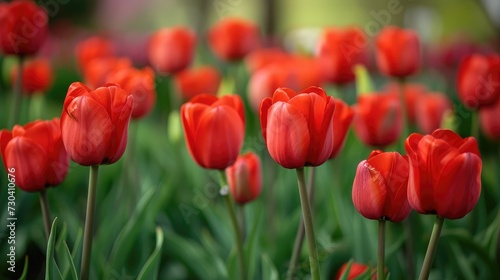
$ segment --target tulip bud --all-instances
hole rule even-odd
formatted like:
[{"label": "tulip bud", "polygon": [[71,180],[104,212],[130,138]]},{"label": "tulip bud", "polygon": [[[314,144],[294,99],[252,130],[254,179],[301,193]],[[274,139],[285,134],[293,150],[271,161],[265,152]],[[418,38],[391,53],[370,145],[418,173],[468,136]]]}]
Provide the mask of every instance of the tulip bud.
[{"label": "tulip bud", "polygon": [[500,123],[499,119],[500,113],[500,97],[493,105],[482,108],[479,111],[479,118],[482,129],[486,136],[487,136],[491,139],[496,140],[500,140]]},{"label": "tulip bud", "polygon": [[152,36],[149,45],[148,52],[150,65],[155,71],[168,74],[176,73],[186,68],[190,65],[194,55],[196,40],[195,33],[189,29],[182,27],[173,27],[171,28],[165,28],[155,32]]},{"label": "tulip bud", "polygon": [[255,199],[259,196],[262,186],[262,175],[261,162],[258,156],[254,153],[249,152],[238,157],[235,163],[226,169],[226,173],[231,194],[236,202],[237,203],[242,205]]},{"label": "tulip bud", "polygon": [[218,70],[211,66],[203,66],[198,68],[184,70],[175,75],[175,84],[177,89],[176,93],[180,94],[180,97],[184,100],[188,100],[201,93],[216,95],[218,91],[221,81],[221,76]]},{"label": "tulip bud", "polygon": [[228,18],[219,22],[209,30],[208,41],[210,47],[216,56],[225,61],[233,61],[242,59],[253,50],[257,48],[260,43],[260,37],[258,28],[251,22],[242,19]]},{"label": "tulip bud", "polygon": [[446,112],[451,110],[451,103],[447,97],[443,94],[439,93],[430,93],[422,96],[416,104],[416,120],[418,128],[425,134],[431,133],[435,130],[439,128],[444,118]]},{"label": "tulip bud", "polygon": [[[23,93],[29,95],[37,93],[43,93],[49,89],[52,84],[53,80],[52,70],[48,60],[40,58],[29,61],[23,65],[22,77],[22,81]],[[11,74],[11,79],[13,85],[15,82],[18,78],[18,71],[17,67],[13,67]]]}]

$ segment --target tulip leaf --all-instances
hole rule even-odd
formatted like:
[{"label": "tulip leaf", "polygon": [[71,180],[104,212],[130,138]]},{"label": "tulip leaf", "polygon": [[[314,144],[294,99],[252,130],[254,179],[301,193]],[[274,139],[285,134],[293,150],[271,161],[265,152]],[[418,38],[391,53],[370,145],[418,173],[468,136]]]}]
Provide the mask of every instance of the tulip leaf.
[{"label": "tulip leaf", "polygon": [[224,275],[223,278],[228,278],[225,264],[221,257],[221,249],[220,247],[210,234],[210,232],[204,229],[201,233],[201,243],[202,241],[204,247],[207,251],[212,257],[215,263],[215,265],[218,271],[221,275]]},{"label": "tulip leaf", "polygon": [[266,280],[278,280],[279,278],[279,274],[275,266],[272,261],[267,254],[262,254],[261,258],[262,262],[262,275],[261,279]]},{"label": "tulip leaf", "polygon": [[353,262],[352,258],[348,263],[346,268],[345,270],[341,275],[340,279],[338,280],[347,280],[350,272],[350,270]]},{"label": "tulip leaf", "polygon": [[20,280],[25,280],[27,279],[27,275],[29,262],[28,255],[26,255],[25,258],[24,266],[23,267],[23,271],[19,279]]},{"label": "tulip leaf", "polygon": [[364,65],[358,64],[354,66],[354,71],[356,78],[356,87],[357,95],[359,96],[374,92],[374,88],[373,83],[369,74],[368,71]]},{"label": "tulip leaf", "polygon": [[161,227],[156,227],[156,245],[155,249],[142,268],[137,279],[140,280],[145,279],[149,280],[150,279],[158,279],[162,247],[163,246],[164,236],[163,231]]},{"label": "tulip leaf", "polygon": [[[68,267],[67,272],[68,270],[71,276],[70,278],[76,280],[78,280],[78,276],[76,268],[68,246],[66,242],[64,240],[62,249],[64,249],[60,251],[63,253],[58,255],[62,256],[65,259],[68,264]],[[67,273],[66,271],[63,275],[64,276],[63,279],[69,279],[66,277]]]},{"label": "tulip leaf", "polygon": [[46,272],[45,279],[51,280],[54,279],[63,279],[56,262],[55,261],[54,256],[54,252],[57,234],[56,233],[57,221],[57,217],[55,217],[51,227],[51,231],[48,242],[47,246],[46,257]]}]

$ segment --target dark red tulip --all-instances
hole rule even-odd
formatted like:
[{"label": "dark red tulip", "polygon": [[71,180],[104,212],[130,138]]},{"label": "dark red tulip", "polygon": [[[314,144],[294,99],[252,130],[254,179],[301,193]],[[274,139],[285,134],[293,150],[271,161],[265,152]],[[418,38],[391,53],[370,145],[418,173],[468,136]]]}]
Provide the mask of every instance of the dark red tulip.
[{"label": "dark red tulip", "polygon": [[499,119],[500,113],[500,97],[493,105],[481,108],[479,112],[480,121],[482,130],[488,138],[495,140],[500,140],[500,123]]},{"label": "dark red tulip", "polygon": [[440,218],[455,219],[462,218],[473,209],[479,198],[481,190],[481,177],[482,161],[479,152],[477,142],[473,137],[462,138],[451,130],[438,129],[430,135],[412,134],[406,139],[405,148],[409,158],[410,166],[410,172],[408,184],[408,200],[413,209],[422,214],[437,214]]},{"label": "dark red tulip", "polygon": [[493,104],[500,96],[500,56],[496,55],[488,56],[484,56],[476,54],[466,58],[461,62],[457,79],[457,84],[458,96],[463,104],[472,109],[476,109]]},{"label": "dark red tulip", "polygon": [[110,73],[106,83],[114,83],[118,85],[129,94],[131,94],[134,98],[134,103],[131,115],[132,119],[139,119],[147,115],[155,105],[156,95],[154,76],[154,71],[148,67],[141,69],[131,67],[123,69]]},{"label": "dark red tulip", "polygon": [[[425,85],[421,84],[413,83],[405,83],[403,88],[405,100],[407,116],[410,123],[415,123],[416,117],[416,106],[422,96],[428,91]],[[397,83],[391,83],[386,86],[385,90],[399,97],[400,85]]]},{"label": "dark red tulip", "polygon": [[411,30],[407,30],[392,26],[384,28],[378,36],[376,40],[376,60],[379,69],[383,74],[394,77],[406,77],[416,73],[419,70],[421,62],[420,45],[417,33]]},{"label": "dark red tulip", "polygon": [[38,120],[27,124],[23,127],[18,125],[14,126],[12,132],[4,129],[0,131],[0,146],[3,163],[6,169],[15,168],[14,172],[16,184],[19,188],[25,191],[31,192],[44,190],[46,187],[59,185],[64,179],[67,173],[69,165],[69,158],[64,147],[61,136],[60,123],[59,119],[56,118],[50,121],[44,121]]},{"label": "dark red tulip", "polygon": [[[34,93],[43,93],[51,87],[53,80],[52,70],[49,62],[47,59],[40,58],[31,60],[24,64],[23,67],[22,79],[23,93],[30,95]],[[11,74],[11,79],[13,85],[18,77],[18,71],[17,67],[13,67]]]},{"label": "dark red tulip", "polygon": [[394,222],[400,222],[410,214],[411,210],[407,197],[407,190],[409,170],[408,160],[407,156],[402,156],[396,152],[383,152],[376,150],[371,153],[368,159],[359,163],[354,180],[352,191],[352,199],[355,207],[359,213],[368,219],[379,220],[388,220]]},{"label": "dark red tulip", "polygon": [[329,28],[324,31],[323,35],[318,44],[318,55],[324,68],[326,80],[336,84],[345,84],[354,81],[355,77],[353,70],[354,65],[359,64],[368,64],[368,41],[364,34],[360,29],[354,28],[336,29],[338,28]]},{"label": "dark red tulip", "polygon": [[253,23],[244,19],[232,18],[227,18],[220,21],[209,30],[208,39],[209,46],[217,57],[225,61],[231,61],[240,60],[259,46],[260,42],[260,35],[258,27]]},{"label": "dark red tulip", "polygon": [[250,152],[238,157],[234,164],[230,166],[226,169],[226,173],[228,181],[229,189],[236,203],[243,205],[256,199],[260,194],[262,186],[262,170],[260,158],[254,153]]},{"label": "dark red tulip", "polygon": [[223,170],[234,163],[243,144],[245,128],[244,106],[240,97],[236,95],[226,95],[220,98],[207,94],[200,94],[181,106],[181,118],[185,137],[188,149],[192,158],[203,168]]},{"label": "dark red tulip", "polygon": [[177,91],[181,96],[183,100],[188,100],[201,93],[216,95],[218,91],[221,80],[221,76],[219,72],[215,67],[209,66],[202,66],[202,67],[184,70],[175,75],[175,82]]},{"label": "dark red tulip", "polygon": [[305,166],[317,166],[322,164],[328,159],[332,152],[333,148],[333,132],[332,121],[335,108],[335,103],[333,97],[327,96],[323,89],[318,87],[309,87],[299,92],[295,92],[287,88],[278,88],[275,92],[272,98],[267,98],[262,101],[260,109],[260,119],[262,132],[266,145],[271,156],[276,162],[286,168],[301,168]]},{"label": "dark red tulip", "polygon": [[87,63],[83,71],[83,75],[85,83],[91,88],[95,88],[103,86],[106,82],[110,74],[118,72],[118,71],[130,68],[132,65],[131,60],[127,58],[108,57],[102,58],[94,59]]},{"label": "dark red tulip", "polygon": [[118,161],[123,154],[126,148],[128,127],[134,101],[133,97],[116,85],[110,84],[92,90],[81,83],[75,82],[70,85],[64,102],[61,123],[62,138],[66,149],[71,159],[77,163],[84,166],[90,166],[104,164],[110,164]]},{"label": "dark red tulip", "polygon": [[86,67],[89,62],[95,59],[99,59],[106,58],[115,57],[115,48],[114,43],[110,40],[103,37],[94,36],[81,41],[76,45],[75,50],[75,54],[78,65],[82,72]]},{"label": "dark red tulip", "polygon": [[342,278],[347,271],[348,267],[349,267],[349,273],[348,274],[346,279],[349,280],[354,280],[361,276],[368,275],[372,274],[372,275],[371,279],[375,280],[376,278],[375,272],[372,268],[373,272],[374,273],[369,272],[370,267],[361,263],[351,262],[350,267],[349,266],[349,263],[344,263],[339,270],[336,275],[335,279],[338,280],[342,279]]},{"label": "dark red tulip", "polygon": [[446,113],[452,109],[451,103],[447,96],[441,93],[430,93],[428,94],[422,95],[416,104],[416,122],[419,129],[423,134],[428,134],[432,133],[436,129],[440,128]]},{"label": "dark red tulip", "polygon": [[36,5],[34,1],[22,0],[18,0],[6,4],[2,4],[0,11],[0,48],[3,53],[7,55],[32,55],[36,53],[44,42],[47,36],[48,30],[48,17],[46,11],[42,8]]},{"label": "dark red tulip", "polygon": [[290,56],[290,55],[280,49],[274,48],[268,49],[258,49],[252,52],[246,56],[245,61],[246,67],[249,73],[252,74],[261,69],[262,69],[271,64],[279,64],[286,63]]},{"label": "dark red tulip", "polygon": [[193,31],[184,27],[173,27],[169,28],[165,28],[157,31],[153,34],[149,43],[148,53],[150,65],[157,71],[161,73],[172,74],[180,71],[186,68],[190,65],[193,58],[196,45],[196,37]]},{"label": "dark red tulip", "polygon": [[396,142],[401,134],[403,125],[401,107],[399,100],[394,94],[371,94],[369,95],[363,95],[358,97],[358,103],[355,108],[354,127],[356,134],[365,145],[376,147],[384,147],[392,144]]},{"label": "dark red tulip", "polygon": [[346,104],[346,103],[339,99],[335,99],[335,109],[332,122],[333,128],[333,149],[331,154],[329,158],[331,159],[335,158],[342,149],[344,145],[346,139],[346,135],[351,124],[354,116],[354,110]]}]

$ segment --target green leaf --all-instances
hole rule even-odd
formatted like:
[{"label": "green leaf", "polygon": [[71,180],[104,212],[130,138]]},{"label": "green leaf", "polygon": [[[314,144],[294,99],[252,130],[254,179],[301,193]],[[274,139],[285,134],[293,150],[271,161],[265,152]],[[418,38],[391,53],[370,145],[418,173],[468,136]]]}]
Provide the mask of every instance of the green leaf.
[{"label": "green leaf", "polygon": [[261,259],[262,257],[262,278],[260,279],[267,280],[277,280],[279,279],[279,275],[277,270],[275,266],[272,262],[270,258],[265,254],[262,254]]},{"label": "green leaf", "polygon": [[51,231],[48,242],[46,254],[46,273],[45,280],[59,279],[63,279],[56,262],[55,261],[54,257],[54,253],[56,238],[56,236],[57,216],[52,223]]},{"label": "green leaf", "polygon": [[356,85],[357,95],[360,96],[374,91],[374,88],[373,83],[369,74],[365,66],[360,64],[354,66],[354,71],[356,78]]},{"label": "green leaf", "polygon": [[19,279],[20,280],[26,280],[28,270],[28,266],[29,262],[28,255],[26,255],[25,260],[25,261],[22,274]]},{"label": "green leaf", "polygon": [[340,278],[340,280],[347,280],[348,278],[353,261],[352,258],[348,263],[348,264],[345,271],[342,274]]},{"label": "green leaf", "polygon": [[[64,241],[63,240],[62,256],[67,262],[69,264],[68,268],[72,279],[77,280],[78,280],[78,276],[76,268],[68,246],[66,242]],[[67,273],[65,271],[64,275],[64,279],[69,279],[66,277]]]},{"label": "green leaf", "polygon": [[257,259],[256,261],[257,255],[257,242],[259,238],[261,230],[260,224],[262,213],[264,208],[260,208],[255,216],[253,223],[252,228],[249,235],[246,240],[245,247],[244,245],[245,260],[247,264],[249,275],[249,279],[254,279],[254,275]]},{"label": "green leaf", "polygon": [[146,262],[141,270],[137,279],[139,280],[144,279],[158,279],[159,267],[160,267],[161,251],[163,245],[164,237],[163,231],[160,227],[156,227],[156,245],[155,249],[152,254]]}]

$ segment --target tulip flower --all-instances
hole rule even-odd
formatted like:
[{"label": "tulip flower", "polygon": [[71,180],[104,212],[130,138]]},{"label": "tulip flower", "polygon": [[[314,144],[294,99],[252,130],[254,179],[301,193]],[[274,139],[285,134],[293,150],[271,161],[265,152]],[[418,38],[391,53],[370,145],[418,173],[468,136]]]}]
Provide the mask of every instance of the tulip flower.
[{"label": "tulip flower", "polygon": [[[344,274],[347,273],[347,269],[349,268],[349,271],[346,279],[349,280],[354,280],[358,278],[359,277],[369,274],[371,274],[369,269],[370,267],[361,263],[351,262],[350,264],[348,263],[344,263],[340,268],[335,277],[335,280],[338,280],[343,279]],[[376,275],[372,275],[371,279],[376,279]]]},{"label": "tulip flower", "polygon": [[183,100],[188,100],[201,93],[216,95],[218,91],[221,80],[221,76],[217,69],[211,66],[204,66],[197,68],[184,70],[175,75],[174,81],[178,90],[177,91],[181,96]]},{"label": "tulip flower", "polygon": [[210,28],[208,35],[208,42],[210,47],[216,56],[222,60],[227,61],[234,61],[243,59],[248,54],[258,47],[260,43],[260,34],[257,26],[251,22],[243,19],[231,18],[227,18],[220,21]]},{"label": "tulip flower", "polygon": [[[49,89],[52,84],[53,80],[52,70],[50,66],[49,61],[45,59],[40,58],[29,61],[25,64],[22,70],[22,81],[23,93],[30,95],[36,93],[42,93]],[[11,73],[11,79],[13,85],[15,82],[18,78],[18,69],[14,67]]]},{"label": "tulip flower", "polygon": [[333,97],[327,96],[323,89],[318,87],[309,87],[299,92],[295,92],[287,88],[278,88],[275,92],[272,98],[267,98],[262,101],[260,109],[260,119],[263,136],[267,147],[272,158],[283,167],[291,169],[296,168],[301,168],[305,166],[317,166],[322,164],[328,159],[332,152],[333,148],[333,129],[332,122],[335,105]]},{"label": "tulip flower", "polygon": [[35,54],[40,48],[46,39],[48,31],[48,16],[44,9],[36,5],[35,2],[26,0],[18,0],[7,4],[3,4],[0,10],[0,50],[7,55],[15,55],[22,56]]},{"label": "tulip flower", "polygon": [[123,154],[126,147],[128,126],[134,101],[133,96],[128,94],[121,88],[113,84],[109,84],[99,88],[92,90],[81,83],[75,82],[70,85],[64,102],[61,123],[62,138],[66,149],[72,160],[81,165],[86,166],[92,166],[104,164],[110,164],[118,161]]},{"label": "tulip flower", "polygon": [[463,139],[451,130],[438,129],[431,134],[425,136],[415,133],[409,136],[404,144],[409,157],[410,167],[410,175],[408,189],[408,199],[411,206],[418,212],[424,214],[436,214],[442,218],[455,219],[461,218],[473,209],[479,198],[481,187],[480,174],[481,176],[482,161],[475,138],[470,137]]},{"label": "tulip flower", "polygon": [[274,64],[278,64],[286,63],[290,56],[290,55],[280,49],[276,48],[270,48],[268,49],[258,49],[252,52],[245,57],[245,62],[248,72],[252,74],[259,70],[264,68],[269,65]]},{"label": "tulip flower", "polygon": [[335,158],[342,149],[344,145],[346,139],[346,135],[351,124],[354,116],[354,110],[346,104],[346,103],[339,99],[335,99],[335,109],[332,122],[333,128],[333,149],[330,155],[329,159]]},{"label": "tulip flower", "polygon": [[324,67],[326,78],[329,81],[336,84],[345,84],[354,81],[355,77],[353,70],[354,65],[358,64],[362,64],[366,65],[368,62],[368,42],[363,33],[360,29],[352,28],[339,29],[332,28],[326,29],[318,44],[318,55]]},{"label": "tulip flower", "polygon": [[401,113],[401,107],[399,102],[397,96],[390,94],[371,94],[369,95],[363,95],[358,97],[358,103],[355,108],[354,127],[356,133],[362,142],[366,145],[376,147],[384,147],[395,143],[401,135],[403,123]]},{"label": "tulip flower", "polygon": [[156,31],[152,36],[149,43],[148,52],[150,65],[158,72],[170,74],[178,72],[186,68],[190,65],[194,55],[196,40],[195,33],[190,29],[183,27],[172,27],[170,28],[166,28]]},{"label": "tulip flower", "polygon": [[121,70],[130,68],[132,65],[131,60],[127,58],[108,57],[102,58],[94,59],[88,62],[83,70],[83,75],[85,83],[90,87],[94,89],[98,87],[102,87],[106,82],[108,78],[111,73],[115,73]]},{"label": "tulip flower", "polygon": [[130,67],[128,68],[122,69],[112,73],[108,77],[106,83],[117,83],[121,88],[134,97],[134,104],[132,110],[131,117],[134,119],[139,119],[147,115],[151,111],[155,104],[156,96],[154,77],[154,71],[148,67],[141,69]]},{"label": "tulip flower", "polygon": [[28,192],[40,191],[50,186],[57,186],[64,180],[69,166],[69,158],[64,147],[61,136],[60,123],[59,119],[56,118],[50,121],[43,121],[39,120],[26,124],[24,127],[19,125],[14,126],[12,132],[5,129],[0,131],[0,149],[4,165],[6,169],[15,168],[16,172],[16,185],[21,189]]},{"label": "tulip flower", "polygon": [[[404,83],[403,93],[406,107],[406,111],[409,123],[415,123],[416,119],[416,107],[419,102],[420,98],[428,91],[425,85],[416,83]],[[398,96],[400,89],[400,85],[396,83],[389,83],[384,89],[384,91],[389,92],[397,96]]]},{"label": "tulip flower", "polygon": [[250,152],[238,157],[234,164],[226,169],[226,173],[228,180],[229,189],[236,203],[243,205],[244,204],[252,201],[257,198],[260,194],[262,186],[262,171],[260,158],[254,153]]},{"label": "tulip flower", "polygon": [[500,123],[499,119],[500,113],[500,97],[493,105],[482,108],[479,111],[479,117],[482,129],[486,136],[492,139],[496,140],[500,140]]},{"label": "tulip flower", "polygon": [[384,28],[378,36],[376,40],[376,59],[379,70],[384,74],[388,76],[401,78],[409,76],[416,73],[419,70],[421,62],[420,45],[418,36],[416,32],[409,30],[402,29],[392,26]]},{"label": "tulip flower", "polygon": [[207,94],[200,94],[181,106],[181,116],[185,138],[189,152],[192,158],[203,168],[223,170],[234,163],[243,144],[245,128],[244,106],[240,97],[236,95],[226,95],[220,98]]},{"label": "tulip flower", "polygon": [[430,134],[435,130],[441,127],[441,125],[446,113],[452,109],[451,103],[447,97],[443,94],[439,93],[430,93],[422,96],[416,104],[416,119],[417,125],[420,131],[425,134]]},{"label": "tulip flower", "polygon": [[493,104],[496,100],[500,98],[500,56],[496,55],[486,56],[476,54],[467,57],[461,62],[458,73],[457,84],[458,95],[462,103],[469,108],[476,109]]},{"label": "tulip flower", "polygon": [[75,54],[78,65],[81,70],[85,69],[90,61],[97,59],[115,57],[116,53],[114,43],[105,37],[94,36],[81,41],[77,44],[75,48]]}]

